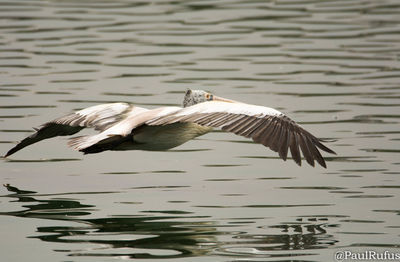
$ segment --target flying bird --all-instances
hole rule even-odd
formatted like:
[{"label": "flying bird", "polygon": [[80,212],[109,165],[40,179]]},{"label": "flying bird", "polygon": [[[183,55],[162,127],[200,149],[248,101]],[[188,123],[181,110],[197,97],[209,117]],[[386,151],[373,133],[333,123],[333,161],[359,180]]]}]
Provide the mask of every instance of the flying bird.
[{"label": "flying bird", "polygon": [[69,146],[86,154],[97,153],[108,150],[139,150],[162,151],[176,147],[194,138],[210,132],[214,127],[243,136],[263,145],[278,153],[281,158],[286,161],[289,149],[293,159],[300,167],[301,163],[301,153],[309,165],[314,166],[316,161],[322,166],[326,168],[326,163],[318,149],[335,155],[335,152],[322,144],[320,139],[314,136],[284,114],[272,108],[248,104],[216,96],[202,90],[187,90],[183,102],[183,107],[163,107],[152,109],[143,108],[127,103],[111,103],[92,106],[53,120],[40,126],[35,133],[24,139],[6,153],[5,158],[25,147],[45,139],[60,136],[72,135],[86,128],[94,128],[99,134],[74,137],[69,140]]}]

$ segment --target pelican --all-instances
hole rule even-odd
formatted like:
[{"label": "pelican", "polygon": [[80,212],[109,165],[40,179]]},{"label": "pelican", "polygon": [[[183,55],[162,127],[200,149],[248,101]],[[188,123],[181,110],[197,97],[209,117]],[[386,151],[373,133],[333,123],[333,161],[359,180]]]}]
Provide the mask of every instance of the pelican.
[{"label": "pelican", "polygon": [[272,108],[248,104],[216,96],[203,90],[189,90],[184,95],[183,107],[163,107],[152,109],[148,109],[121,102],[92,106],[53,120],[35,128],[35,133],[24,139],[6,153],[5,158],[27,146],[51,137],[72,135],[86,128],[94,128],[99,134],[74,137],[69,140],[68,145],[73,148],[86,154],[97,153],[108,150],[139,150],[162,151],[176,147],[194,138],[210,132],[214,127],[243,136],[263,145],[278,153],[281,158],[286,161],[289,148],[294,161],[301,167],[301,158],[300,151],[309,165],[314,166],[315,159],[322,167],[326,168],[326,163],[318,149],[333,154],[337,154],[321,143],[321,141],[298,124],[282,113]]}]

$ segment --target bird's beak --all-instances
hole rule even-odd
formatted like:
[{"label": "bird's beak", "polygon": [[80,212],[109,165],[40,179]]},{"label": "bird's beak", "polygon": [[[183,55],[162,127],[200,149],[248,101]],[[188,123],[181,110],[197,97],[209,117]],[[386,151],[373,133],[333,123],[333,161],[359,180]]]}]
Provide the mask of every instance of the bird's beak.
[{"label": "bird's beak", "polygon": [[218,96],[212,95],[212,96],[211,100],[214,101],[226,102],[231,103],[239,103],[236,101],[224,98]]}]

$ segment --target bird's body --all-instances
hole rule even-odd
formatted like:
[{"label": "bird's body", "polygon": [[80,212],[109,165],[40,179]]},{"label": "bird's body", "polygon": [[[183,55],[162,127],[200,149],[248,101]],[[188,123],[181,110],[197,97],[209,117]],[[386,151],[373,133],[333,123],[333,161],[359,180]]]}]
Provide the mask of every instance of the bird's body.
[{"label": "bird's body", "polygon": [[175,123],[165,126],[144,126],[143,128],[139,129],[137,134],[133,135],[133,143],[129,143],[128,145],[122,145],[115,150],[129,150],[130,148],[139,150],[160,151],[171,149],[183,144],[192,139],[210,132],[212,128],[203,126],[193,123]]},{"label": "bird's body", "polygon": [[325,146],[315,137],[282,113],[272,108],[247,104],[215,96],[200,90],[187,90],[185,97],[183,107],[163,107],[149,110],[126,103],[115,103],[93,106],[59,118],[44,124],[32,135],[24,139],[7,153],[6,157],[29,145],[51,137],[75,134],[85,127],[93,128],[100,132],[96,135],[76,137],[69,140],[69,145],[75,149],[85,153],[97,153],[107,150],[139,150],[162,151],[176,147],[194,138],[209,132],[215,127],[247,137],[270,148],[278,153],[282,159],[286,160],[289,148],[293,158],[297,164],[301,165],[300,150],[309,164],[314,166],[314,160],[326,168],[325,162],[317,148],[330,153],[335,153]]}]

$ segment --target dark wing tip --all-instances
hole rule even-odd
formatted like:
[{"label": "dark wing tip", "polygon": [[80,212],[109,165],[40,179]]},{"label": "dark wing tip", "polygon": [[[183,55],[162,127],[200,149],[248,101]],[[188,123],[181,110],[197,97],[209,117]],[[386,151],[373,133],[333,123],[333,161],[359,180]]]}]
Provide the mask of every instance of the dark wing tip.
[{"label": "dark wing tip", "polygon": [[326,141],[321,139],[317,139],[315,142],[316,146],[322,150],[328,153],[330,153],[336,155],[337,155],[336,152],[329,148],[320,142],[326,142]]},{"label": "dark wing tip", "polygon": [[333,150],[322,144],[322,140],[317,138],[286,116],[272,116],[274,117],[264,118],[264,122],[260,125],[257,125],[255,129],[250,134],[254,141],[260,143],[274,151],[279,153],[279,156],[285,161],[287,157],[288,150],[290,149],[292,158],[297,165],[302,166],[302,155],[304,159],[310,166],[315,167],[316,162],[324,168],[328,168],[325,161],[319,150],[319,149],[332,154],[336,154]]},{"label": "dark wing tip", "polygon": [[21,147],[20,143],[18,144],[7,152],[3,157],[4,158],[6,158],[11,155],[22,149],[24,147]]},{"label": "dark wing tip", "polygon": [[293,161],[294,160],[298,166],[301,166],[301,158],[299,149],[299,145],[297,141],[297,137],[296,137],[295,133],[291,132],[289,132],[290,136],[290,140],[289,144],[290,150],[292,157]]}]

